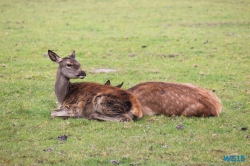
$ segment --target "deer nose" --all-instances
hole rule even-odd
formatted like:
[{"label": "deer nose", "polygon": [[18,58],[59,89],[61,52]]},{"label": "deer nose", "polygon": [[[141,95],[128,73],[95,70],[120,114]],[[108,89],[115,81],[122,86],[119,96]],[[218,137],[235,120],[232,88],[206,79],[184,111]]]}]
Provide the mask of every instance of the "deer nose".
[{"label": "deer nose", "polygon": [[78,75],[79,78],[82,79],[86,76],[86,73],[83,71],[81,71]]}]

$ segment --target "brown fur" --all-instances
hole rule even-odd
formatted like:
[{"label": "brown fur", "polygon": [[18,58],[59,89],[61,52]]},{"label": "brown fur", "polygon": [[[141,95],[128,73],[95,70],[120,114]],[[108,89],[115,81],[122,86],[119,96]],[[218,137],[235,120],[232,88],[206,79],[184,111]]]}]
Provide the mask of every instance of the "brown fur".
[{"label": "brown fur", "polygon": [[[70,117],[82,117],[92,119],[93,114],[99,114],[104,115],[110,117],[116,117],[122,121],[129,121],[133,119],[140,118],[143,116],[141,111],[140,104],[137,99],[134,95],[121,89],[107,85],[103,85],[95,83],[85,82],[83,83],[76,83],[72,84],[64,102],[62,104],[61,109],[67,109]],[[133,115],[133,117],[127,119],[127,114]]]},{"label": "brown fur", "polygon": [[142,106],[143,110],[143,115],[163,114],[167,116],[195,116],[199,117],[218,116],[221,112],[222,107],[220,102],[218,98],[211,92],[205,89],[189,84],[181,84],[161,82],[144,82],[146,83],[141,83],[127,90],[137,96]]}]

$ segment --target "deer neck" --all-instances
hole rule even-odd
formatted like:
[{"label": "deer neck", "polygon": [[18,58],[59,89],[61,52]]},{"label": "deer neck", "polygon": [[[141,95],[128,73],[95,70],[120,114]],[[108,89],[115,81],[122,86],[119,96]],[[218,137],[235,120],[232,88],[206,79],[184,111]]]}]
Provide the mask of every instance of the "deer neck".
[{"label": "deer neck", "polygon": [[69,90],[70,86],[71,82],[70,84],[69,78],[65,77],[61,72],[60,67],[57,71],[57,73],[55,85],[55,92],[57,99],[58,103],[59,101],[60,106],[64,101]]}]

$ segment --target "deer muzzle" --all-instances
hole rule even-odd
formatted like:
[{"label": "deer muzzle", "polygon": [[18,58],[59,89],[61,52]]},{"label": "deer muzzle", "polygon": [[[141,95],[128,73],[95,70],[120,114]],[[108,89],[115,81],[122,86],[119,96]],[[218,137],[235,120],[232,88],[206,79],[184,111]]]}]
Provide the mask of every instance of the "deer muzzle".
[{"label": "deer muzzle", "polygon": [[87,74],[83,71],[82,71],[78,74],[78,78],[83,79],[86,75]]}]

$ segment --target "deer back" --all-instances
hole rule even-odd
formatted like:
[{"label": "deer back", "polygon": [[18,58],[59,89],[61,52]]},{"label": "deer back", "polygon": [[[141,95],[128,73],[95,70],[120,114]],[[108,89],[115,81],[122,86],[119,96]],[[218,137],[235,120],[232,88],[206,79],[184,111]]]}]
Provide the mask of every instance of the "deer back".
[{"label": "deer back", "polygon": [[137,85],[127,90],[137,96],[142,106],[143,112],[144,115],[163,114],[170,116],[181,116],[179,115],[188,116],[218,116],[221,111],[221,104],[218,98],[211,92],[205,89],[189,84],[181,84],[161,82],[146,82]]}]

